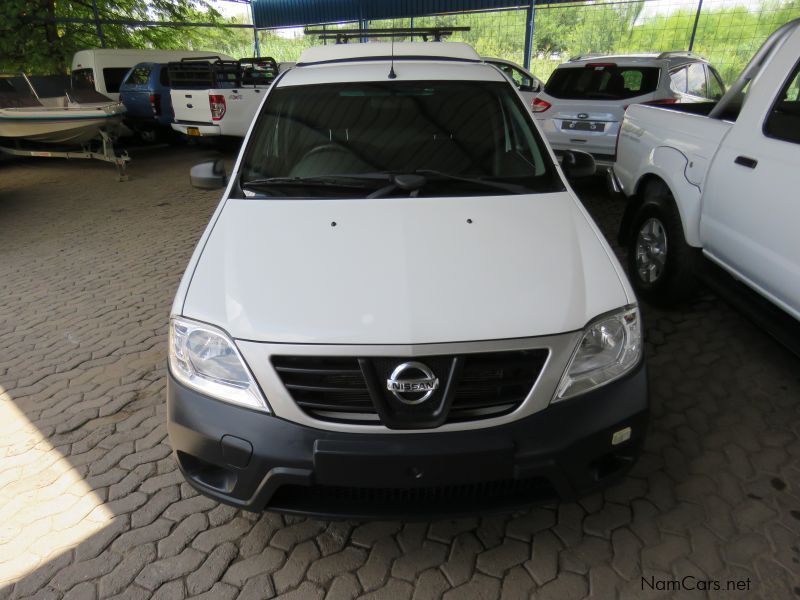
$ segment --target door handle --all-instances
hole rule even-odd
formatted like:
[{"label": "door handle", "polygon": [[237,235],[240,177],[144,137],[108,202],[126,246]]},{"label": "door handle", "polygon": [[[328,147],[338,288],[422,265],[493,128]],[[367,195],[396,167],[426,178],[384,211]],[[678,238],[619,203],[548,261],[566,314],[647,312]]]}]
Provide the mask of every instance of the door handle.
[{"label": "door handle", "polygon": [[737,156],[734,162],[739,165],[752,169],[755,169],[758,163],[756,159],[744,156]]}]

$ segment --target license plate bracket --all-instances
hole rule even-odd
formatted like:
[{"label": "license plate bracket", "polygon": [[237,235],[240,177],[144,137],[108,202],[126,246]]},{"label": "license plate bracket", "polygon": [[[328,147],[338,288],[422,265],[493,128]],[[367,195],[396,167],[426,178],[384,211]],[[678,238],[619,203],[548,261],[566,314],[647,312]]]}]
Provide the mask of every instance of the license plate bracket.
[{"label": "license plate bracket", "polygon": [[561,126],[562,130],[567,130],[574,131],[572,130],[595,132],[603,132],[605,129],[605,123],[599,122],[563,120]]},{"label": "license plate bracket", "polygon": [[420,487],[435,486],[489,479],[509,479],[513,477],[514,457],[514,447],[505,443],[483,444],[479,450],[469,448],[418,452],[402,442],[381,443],[361,442],[342,442],[330,440],[318,440],[314,450],[315,482],[324,485],[340,485],[348,481],[360,487]]}]

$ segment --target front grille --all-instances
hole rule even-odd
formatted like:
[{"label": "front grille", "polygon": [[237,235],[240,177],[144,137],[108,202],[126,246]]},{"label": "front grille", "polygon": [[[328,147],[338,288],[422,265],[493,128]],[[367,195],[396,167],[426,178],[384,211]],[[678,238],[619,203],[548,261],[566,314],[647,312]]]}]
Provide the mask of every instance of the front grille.
[{"label": "front grille", "polygon": [[500,416],[515,410],[527,396],[541,371],[547,356],[547,350],[526,350],[521,351],[464,355],[464,364],[458,380],[448,422],[453,422]]},{"label": "front grille", "polygon": [[286,356],[274,356],[272,360],[273,366],[296,403],[307,414],[323,420],[336,420],[362,422],[377,422],[378,418],[357,358]]},{"label": "front grille", "polygon": [[349,516],[412,515],[416,518],[430,515],[481,512],[526,506],[554,498],[556,494],[549,481],[541,476],[525,479],[515,479],[461,484],[410,488],[379,488],[315,485],[308,487],[297,485],[286,485],[279,488],[270,500],[269,509],[312,512],[316,514],[343,515]]},{"label": "front grille", "polygon": [[[540,374],[548,355],[545,349],[527,350],[447,356],[415,357],[411,359],[400,357],[364,357],[272,356],[272,364],[297,405],[309,416],[325,421],[370,424],[379,424],[381,420],[378,407],[390,397],[384,393],[386,375],[397,365],[408,360],[421,361],[433,369],[443,386],[449,377],[451,368],[457,368],[453,382],[452,401],[443,422],[460,422],[501,416],[515,410],[527,396]],[[373,372],[374,382],[371,393],[366,378]]]}]

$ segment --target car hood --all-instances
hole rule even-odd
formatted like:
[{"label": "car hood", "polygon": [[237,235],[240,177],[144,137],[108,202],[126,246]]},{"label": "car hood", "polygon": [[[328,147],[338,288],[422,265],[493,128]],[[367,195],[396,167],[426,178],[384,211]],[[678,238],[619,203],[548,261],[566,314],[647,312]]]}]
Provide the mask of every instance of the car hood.
[{"label": "car hood", "polygon": [[631,302],[633,297],[617,263],[598,231],[570,192],[489,197],[303,200],[299,199],[228,199],[213,225],[191,275],[182,311],[185,316],[218,325],[237,339],[283,343],[364,344],[414,344],[501,339],[555,334],[580,329],[593,317]]}]

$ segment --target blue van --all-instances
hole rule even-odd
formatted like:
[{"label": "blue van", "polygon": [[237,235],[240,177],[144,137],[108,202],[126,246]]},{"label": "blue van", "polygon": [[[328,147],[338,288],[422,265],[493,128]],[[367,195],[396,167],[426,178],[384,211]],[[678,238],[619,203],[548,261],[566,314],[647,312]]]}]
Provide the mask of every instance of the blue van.
[{"label": "blue van", "polygon": [[128,73],[120,86],[120,98],[127,110],[125,124],[130,128],[144,141],[153,141],[171,134],[172,130],[170,126],[174,117],[170,94],[170,84],[167,64],[146,62],[136,64]]}]

